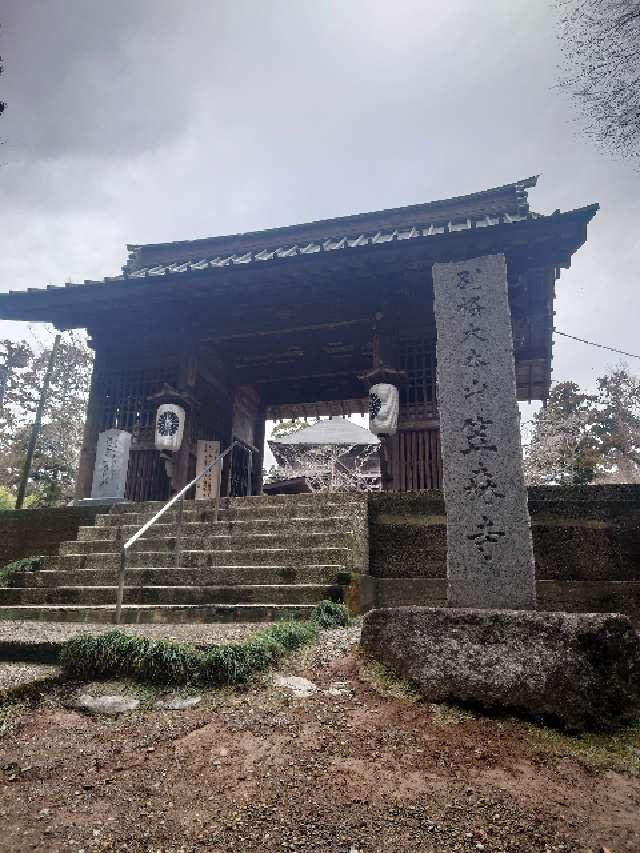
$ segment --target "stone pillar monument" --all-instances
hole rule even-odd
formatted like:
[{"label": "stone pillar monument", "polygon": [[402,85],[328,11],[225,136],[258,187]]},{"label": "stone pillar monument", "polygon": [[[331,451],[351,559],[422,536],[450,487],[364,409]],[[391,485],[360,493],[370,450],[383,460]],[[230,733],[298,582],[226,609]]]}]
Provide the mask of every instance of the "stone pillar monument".
[{"label": "stone pillar monument", "polygon": [[502,254],[434,265],[433,272],[444,487],[448,524],[448,606],[444,608],[416,606],[374,609],[365,614],[361,636],[362,649],[413,682],[427,701],[475,700],[483,707],[513,709],[561,720],[570,730],[611,730],[640,714],[640,640],[628,618],[617,614],[538,613],[535,609],[535,574],[521,451],[513,350],[505,261]]},{"label": "stone pillar monument", "polygon": [[447,511],[448,553],[447,562],[448,604],[456,608],[535,609],[535,571],[521,449],[519,414],[516,397],[514,357],[505,260],[502,254],[433,265],[433,279],[437,340],[438,389],[445,503]]},{"label": "stone pillar monument", "polygon": [[129,432],[113,428],[100,433],[98,439],[91,497],[95,500],[120,500],[124,498],[132,436]]}]

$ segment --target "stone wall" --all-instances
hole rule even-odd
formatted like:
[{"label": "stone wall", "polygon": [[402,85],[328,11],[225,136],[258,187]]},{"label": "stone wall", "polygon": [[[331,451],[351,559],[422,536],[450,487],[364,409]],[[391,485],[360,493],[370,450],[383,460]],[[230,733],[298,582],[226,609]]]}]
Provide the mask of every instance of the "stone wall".
[{"label": "stone wall", "polygon": [[[613,485],[576,487],[531,487],[528,492],[536,566],[538,609],[626,613],[640,626],[640,485]],[[438,492],[404,493],[389,492],[369,495],[370,586],[364,598],[370,606],[391,606],[417,604],[438,606],[446,604],[446,516],[442,494]]]},{"label": "stone wall", "polygon": [[89,507],[68,506],[69,507],[0,511],[0,567],[22,557],[57,554],[61,541],[76,540],[78,529],[81,525],[92,525],[98,512],[105,509],[95,506]]}]

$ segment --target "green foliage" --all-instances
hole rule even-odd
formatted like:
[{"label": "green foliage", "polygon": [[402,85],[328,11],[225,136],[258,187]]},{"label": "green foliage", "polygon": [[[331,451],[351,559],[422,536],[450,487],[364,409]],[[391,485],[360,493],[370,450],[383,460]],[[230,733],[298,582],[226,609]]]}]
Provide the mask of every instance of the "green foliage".
[{"label": "green foliage", "polygon": [[4,511],[14,509],[15,505],[15,496],[6,488],[0,485],[0,511]]},{"label": "green foliage", "polygon": [[596,395],[585,394],[574,382],[557,383],[551,390],[546,406],[534,416],[531,443],[525,457],[525,469],[528,481],[534,484],[559,484],[576,485],[594,482],[640,482],[640,379],[630,373],[626,366],[621,365],[598,379],[598,390]]},{"label": "green foliage", "polygon": [[620,365],[598,379],[598,412],[591,429],[594,451],[598,456],[599,467],[603,474],[611,476],[621,482],[640,482],[640,378],[632,375],[624,365]]},{"label": "green foliage", "polygon": [[[25,505],[57,505],[66,502],[73,494],[77,472],[91,371],[92,354],[83,339],[75,333],[67,333],[62,339],[54,364],[40,432],[34,454]],[[0,340],[0,358],[6,377],[0,401],[0,479],[5,495],[4,503],[10,503],[21,474],[32,425],[50,355],[50,348],[35,352],[26,340],[17,342]]]},{"label": "green foliage", "polygon": [[295,418],[295,419],[281,421],[275,424],[272,431],[272,437],[276,438],[285,436],[310,426],[305,420]]},{"label": "green foliage", "polygon": [[247,641],[237,644],[223,644],[202,650],[190,644],[163,640],[153,640],[115,630],[102,635],[82,635],[65,643],[60,656],[60,663],[67,677],[85,681],[97,678],[129,678],[152,683],[169,684],[199,683],[211,686],[222,686],[244,683],[254,674],[267,668],[292,651],[312,642],[317,636],[321,627],[333,627],[348,623],[348,613],[344,607],[325,601],[315,609],[312,619],[308,621],[276,623]]},{"label": "green foliage", "polygon": [[[10,490],[0,485],[0,511],[6,511],[15,509],[15,503],[16,497]],[[33,508],[40,505],[40,495],[36,493],[32,493],[26,497],[23,505],[23,509]]]},{"label": "green foliage", "polygon": [[0,568],[0,587],[9,587],[12,583],[12,578],[16,573],[30,571],[37,571],[41,566],[44,558],[40,556],[34,556],[16,560]]},{"label": "green foliage", "polygon": [[525,468],[528,481],[537,485],[557,484],[574,485],[591,482],[594,476],[594,468],[597,460],[593,452],[589,430],[593,418],[595,398],[582,392],[578,385],[570,381],[553,385],[545,407],[534,416],[531,444],[525,459]]},{"label": "green foliage", "polygon": [[313,618],[321,627],[325,629],[348,625],[350,619],[348,609],[343,605],[327,600],[323,600],[315,609]]}]

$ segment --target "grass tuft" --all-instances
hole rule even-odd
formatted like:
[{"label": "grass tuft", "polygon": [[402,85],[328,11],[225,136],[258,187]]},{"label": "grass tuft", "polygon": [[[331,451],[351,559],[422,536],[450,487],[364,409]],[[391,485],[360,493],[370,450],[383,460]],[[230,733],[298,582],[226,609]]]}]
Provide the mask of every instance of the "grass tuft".
[{"label": "grass tuft", "polygon": [[323,600],[315,609],[312,619],[318,623],[321,627],[326,629],[339,627],[348,625],[350,620],[348,609],[342,604],[337,603],[327,600]]},{"label": "grass tuft", "polygon": [[344,607],[323,601],[315,610],[311,621],[278,622],[243,643],[217,645],[207,649],[200,649],[190,644],[163,640],[152,640],[115,630],[99,636],[85,634],[70,640],[64,645],[60,657],[60,663],[66,676],[81,681],[109,678],[127,678],[152,683],[180,685],[190,683],[214,686],[221,686],[245,683],[252,675],[273,665],[290,652],[309,644],[317,638],[320,629],[346,624],[348,613]]}]

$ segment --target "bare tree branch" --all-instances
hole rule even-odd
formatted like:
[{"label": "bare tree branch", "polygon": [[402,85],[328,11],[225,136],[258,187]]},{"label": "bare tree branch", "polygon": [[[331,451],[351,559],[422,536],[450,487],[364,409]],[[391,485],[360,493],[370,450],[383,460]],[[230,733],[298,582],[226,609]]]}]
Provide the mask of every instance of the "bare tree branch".
[{"label": "bare tree branch", "polygon": [[561,87],[568,90],[579,106],[586,132],[604,148],[626,158],[640,158],[640,0],[557,0],[557,6],[561,13],[559,37],[563,55]]}]

